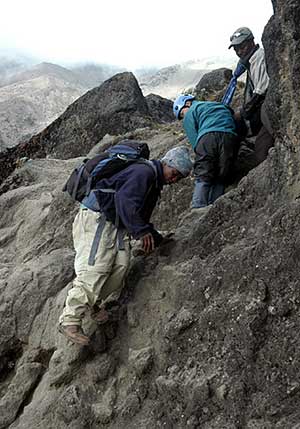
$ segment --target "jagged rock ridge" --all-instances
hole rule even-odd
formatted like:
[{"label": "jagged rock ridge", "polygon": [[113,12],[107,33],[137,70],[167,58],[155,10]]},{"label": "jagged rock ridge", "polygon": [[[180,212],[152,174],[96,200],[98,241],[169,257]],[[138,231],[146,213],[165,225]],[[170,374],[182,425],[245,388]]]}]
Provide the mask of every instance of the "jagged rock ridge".
[{"label": "jagged rock ridge", "polygon": [[138,128],[149,126],[155,122],[168,122],[173,119],[171,102],[155,95],[148,100],[152,107],[150,112],[146,99],[143,95],[136,80],[132,73],[125,72],[116,75],[106,81],[100,86],[88,92],[77,100],[56,120],[40,133],[33,137],[28,141],[18,145],[0,154],[0,183],[14,170],[20,158],[44,157],[49,155],[53,157],[66,159],[82,155],[82,152],[86,153],[107,134],[116,135]]},{"label": "jagged rock ridge", "polygon": [[[66,67],[46,62],[32,65],[33,60],[28,58],[21,60],[8,59],[1,57],[2,62],[0,69],[0,152],[6,148],[15,146],[19,142],[28,140],[31,136],[38,133],[60,116],[70,104],[90,89],[98,86],[113,75],[125,71],[119,67],[95,64],[75,65]],[[205,71],[213,67],[219,59],[212,58],[211,60],[199,61],[193,61],[165,68],[152,73],[148,70],[139,70],[135,71],[145,96],[152,93],[169,98],[174,98],[179,92],[192,90]]]}]

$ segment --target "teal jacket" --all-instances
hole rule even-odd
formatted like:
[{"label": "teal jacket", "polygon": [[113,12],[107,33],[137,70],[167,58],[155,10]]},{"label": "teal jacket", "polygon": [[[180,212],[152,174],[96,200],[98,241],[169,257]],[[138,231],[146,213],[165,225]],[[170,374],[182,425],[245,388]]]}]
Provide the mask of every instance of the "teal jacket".
[{"label": "teal jacket", "polygon": [[194,150],[200,138],[206,134],[212,132],[225,132],[237,135],[234,120],[230,110],[220,102],[200,101],[193,101],[192,105],[184,116],[183,123],[184,128],[190,143]]}]

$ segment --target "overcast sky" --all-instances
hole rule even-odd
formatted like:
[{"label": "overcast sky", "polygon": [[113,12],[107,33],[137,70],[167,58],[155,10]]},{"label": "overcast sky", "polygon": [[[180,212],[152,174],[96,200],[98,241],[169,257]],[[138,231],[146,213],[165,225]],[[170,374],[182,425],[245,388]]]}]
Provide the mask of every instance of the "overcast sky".
[{"label": "overcast sky", "polygon": [[85,61],[114,64],[133,69],[143,66],[155,66],[162,67],[193,59],[215,56],[228,55],[229,38],[233,31],[240,26],[247,26],[251,28],[259,43],[263,29],[273,12],[271,0],[153,0],[149,1],[137,0],[4,0],[1,5],[0,48],[22,51],[47,61],[62,63]]}]

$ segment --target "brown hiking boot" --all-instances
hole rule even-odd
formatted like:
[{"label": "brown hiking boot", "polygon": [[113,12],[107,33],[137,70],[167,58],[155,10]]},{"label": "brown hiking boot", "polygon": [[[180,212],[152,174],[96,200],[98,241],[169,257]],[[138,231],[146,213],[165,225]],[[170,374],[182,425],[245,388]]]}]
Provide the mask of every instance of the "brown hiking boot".
[{"label": "brown hiking boot", "polygon": [[73,343],[78,344],[84,346],[89,344],[90,342],[90,338],[84,334],[81,327],[77,325],[69,325],[63,326],[65,325],[59,325],[58,329],[61,334],[62,334]]}]

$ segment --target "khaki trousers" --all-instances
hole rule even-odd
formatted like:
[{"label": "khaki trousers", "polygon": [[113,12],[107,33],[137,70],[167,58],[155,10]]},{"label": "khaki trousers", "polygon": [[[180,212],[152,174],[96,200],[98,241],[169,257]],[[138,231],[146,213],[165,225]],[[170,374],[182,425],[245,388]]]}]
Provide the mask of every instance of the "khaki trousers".
[{"label": "khaki trousers", "polygon": [[124,238],[124,244],[125,250],[119,250],[118,245],[117,228],[110,222],[106,221],[104,227],[98,249],[96,255],[94,265],[89,265],[88,260],[98,224],[97,221],[99,214],[87,209],[81,208],[75,218],[73,225],[73,240],[76,253],[75,260],[75,269],[76,277],[73,282],[73,286],[68,293],[64,309],[59,321],[63,325],[81,325],[84,314],[87,307],[92,307],[96,304],[101,304],[118,299],[122,290],[130,259],[130,247],[128,234]]}]

